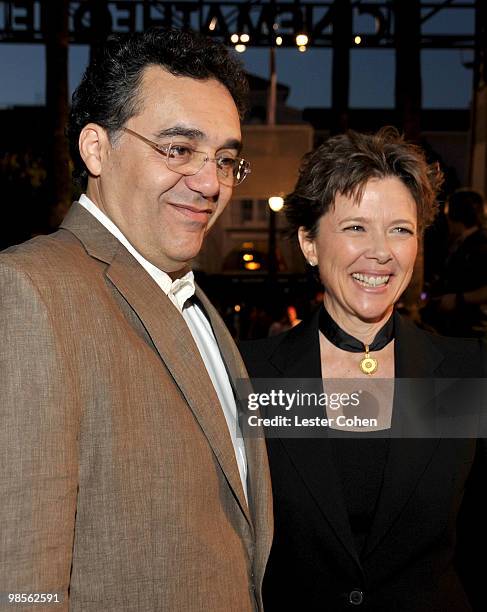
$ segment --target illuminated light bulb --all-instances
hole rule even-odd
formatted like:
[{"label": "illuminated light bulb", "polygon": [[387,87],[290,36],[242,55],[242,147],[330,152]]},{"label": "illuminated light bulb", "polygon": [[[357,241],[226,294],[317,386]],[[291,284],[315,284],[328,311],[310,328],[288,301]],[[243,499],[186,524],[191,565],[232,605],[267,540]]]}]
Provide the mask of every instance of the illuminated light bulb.
[{"label": "illuminated light bulb", "polygon": [[238,304],[237,303],[234,307],[234,311],[238,313],[239,312],[241,311],[241,306]]},{"label": "illuminated light bulb", "polygon": [[210,31],[214,31],[216,27],[217,22],[217,18],[215,17],[213,17],[209,25],[209,29]]},{"label": "illuminated light bulb", "polygon": [[277,46],[281,46],[283,41],[283,40],[281,36],[277,36],[275,41]]},{"label": "illuminated light bulb", "polygon": [[246,51],[246,45],[242,44],[239,44],[235,45],[235,50],[240,53],[242,53]]},{"label": "illuminated light bulb", "polygon": [[248,253],[244,253],[242,258],[243,258],[244,261],[253,261],[254,257],[253,254]]},{"label": "illuminated light bulb", "polygon": [[304,45],[300,46],[298,48],[300,52],[305,52],[307,51],[307,47]]},{"label": "illuminated light bulb", "polygon": [[269,207],[275,212],[278,212],[283,208],[284,202],[283,198],[280,196],[270,196],[268,200]]},{"label": "illuminated light bulb", "polygon": [[249,270],[253,270],[252,271],[260,269],[261,265],[259,262],[255,262],[254,261],[246,263],[244,267]]},{"label": "illuminated light bulb", "polygon": [[235,33],[236,34],[232,34],[231,38],[231,42],[233,43],[237,43],[239,40],[239,35]]},{"label": "illuminated light bulb", "polygon": [[355,44],[360,45],[362,41],[362,39],[359,35],[355,36],[354,40]]},{"label": "illuminated light bulb", "polygon": [[240,40],[242,43],[246,43],[249,42],[250,38],[249,34],[248,34],[245,33],[240,36]]},{"label": "illuminated light bulb", "polygon": [[298,47],[305,46],[308,44],[309,39],[307,35],[305,34],[298,34],[296,37],[296,44]]}]

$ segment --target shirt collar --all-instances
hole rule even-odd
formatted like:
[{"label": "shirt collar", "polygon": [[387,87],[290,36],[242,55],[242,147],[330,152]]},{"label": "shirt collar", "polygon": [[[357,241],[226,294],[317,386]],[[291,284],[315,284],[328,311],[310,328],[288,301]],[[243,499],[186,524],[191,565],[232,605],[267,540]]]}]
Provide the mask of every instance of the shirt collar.
[{"label": "shirt collar", "polygon": [[79,203],[95,217],[110,233],[116,237],[119,241],[133,256],[148,273],[181,312],[186,302],[186,301],[194,295],[195,291],[194,275],[190,269],[184,276],[173,281],[168,274],[155,266],[141,255],[133,246],[119,229],[107,215],[98,208],[94,202],[83,193],[79,199]]}]

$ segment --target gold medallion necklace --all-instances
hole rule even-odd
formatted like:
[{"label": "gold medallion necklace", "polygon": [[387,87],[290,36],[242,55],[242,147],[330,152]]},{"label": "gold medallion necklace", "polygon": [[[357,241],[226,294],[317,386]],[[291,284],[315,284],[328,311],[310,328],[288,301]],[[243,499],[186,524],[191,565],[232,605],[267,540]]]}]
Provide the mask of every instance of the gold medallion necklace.
[{"label": "gold medallion necklace", "polygon": [[379,368],[378,359],[370,355],[370,351],[378,351],[385,347],[394,337],[394,318],[392,314],[386,323],[379,331],[370,345],[363,343],[343,330],[338,326],[323,306],[320,313],[319,322],[319,329],[331,343],[343,350],[350,352],[365,353],[359,363],[359,368],[362,373],[370,376],[375,374]]},{"label": "gold medallion necklace", "polygon": [[375,374],[378,369],[378,360],[370,356],[369,345],[365,345],[365,355],[361,360],[359,365],[361,370],[364,374],[371,375]]}]

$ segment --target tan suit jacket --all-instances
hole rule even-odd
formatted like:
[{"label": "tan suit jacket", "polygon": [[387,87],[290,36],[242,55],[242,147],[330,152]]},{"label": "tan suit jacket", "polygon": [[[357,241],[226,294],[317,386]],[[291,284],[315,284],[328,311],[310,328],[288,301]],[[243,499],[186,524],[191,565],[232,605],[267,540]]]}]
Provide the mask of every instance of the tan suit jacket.
[{"label": "tan suit jacket", "polygon": [[[181,314],[126,249],[88,212],[75,203],[58,233],[30,241],[0,254],[0,406],[0,592],[61,593],[65,603],[41,608],[48,611],[241,612],[261,610],[261,584],[272,538],[270,481],[264,440],[246,440],[249,505],[245,499],[227,425],[216,394],[192,336]],[[223,322],[200,289],[196,293],[207,312],[231,380],[248,376],[239,354]],[[35,606],[14,609],[38,610]]]}]

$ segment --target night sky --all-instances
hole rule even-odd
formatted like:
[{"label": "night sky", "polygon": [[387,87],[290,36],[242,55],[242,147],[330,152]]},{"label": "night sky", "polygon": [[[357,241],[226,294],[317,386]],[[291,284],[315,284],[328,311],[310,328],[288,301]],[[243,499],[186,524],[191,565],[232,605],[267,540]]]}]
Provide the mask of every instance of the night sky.
[{"label": "night sky", "polygon": [[[277,48],[277,69],[279,81],[291,87],[288,104],[297,108],[312,107],[329,107],[331,100],[331,49],[310,48],[304,54],[293,48]],[[471,98],[472,70],[462,65],[472,60],[472,52],[456,50],[422,50],[423,107],[428,108],[468,108]],[[2,43],[0,49],[0,106],[43,104],[45,99],[44,86],[45,71],[43,46],[8,44]],[[368,49],[355,47],[351,53],[350,107],[355,108],[391,108],[394,104],[394,51],[389,49]],[[443,10],[426,23],[423,31],[455,34],[472,33],[474,28],[472,9]],[[249,71],[263,77],[268,77],[268,50],[250,48],[240,56]],[[70,87],[72,91],[78,82],[88,60],[88,46],[74,45],[70,47]],[[367,32],[372,26],[370,17],[355,18],[354,23],[361,32]]]}]

